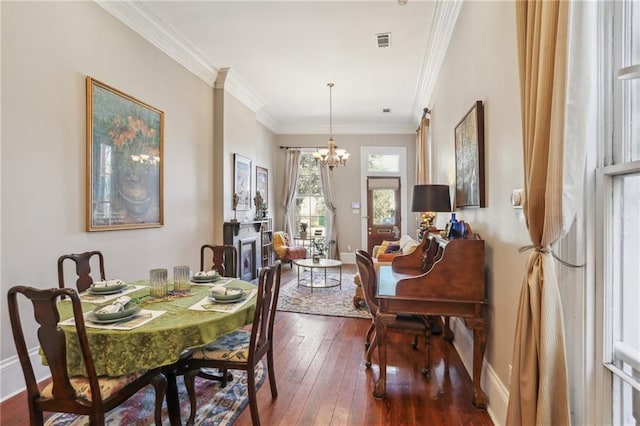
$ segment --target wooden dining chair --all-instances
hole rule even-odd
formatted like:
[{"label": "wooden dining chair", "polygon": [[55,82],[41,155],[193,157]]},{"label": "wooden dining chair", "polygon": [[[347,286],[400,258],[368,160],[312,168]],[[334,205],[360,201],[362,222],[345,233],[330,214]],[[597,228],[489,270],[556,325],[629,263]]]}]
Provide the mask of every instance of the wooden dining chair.
[{"label": "wooden dining chair", "polygon": [[183,361],[184,380],[191,404],[191,412],[187,425],[194,424],[196,410],[195,387],[195,377],[198,376],[201,368],[219,368],[226,374],[226,370],[247,370],[247,380],[249,403],[253,426],[260,425],[257,402],[257,393],[255,373],[255,369],[259,361],[266,355],[268,372],[272,398],[277,398],[277,390],[274,369],[273,329],[280,286],[281,272],[281,262],[277,261],[271,266],[261,268],[259,276],[257,297],[254,316],[251,330],[240,329],[220,337],[208,345],[195,349]]},{"label": "wooden dining chair", "polygon": [[[31,425],[43,425],[43,412],[62,412],[89,416],[90,425],[105,425],[105,413],[119,405],[146,385],[151,384],[155,387],[155,425],[161,425],[162,405],[166,390],[167,382],[159,368],[132,373],[117,377],[97,376],[88,339],[80,300],[76,289],[39,289],[24,286],[15,286],[8,291],[8,302],[9,314],[13,336],[25,380],[30,420]],[[40,390],[35,377],[29,349],[26,344],[18,297],[19,293],[32,303],[35,322],[39,324],[37,331],[37,335],[42,353],[48,365],[52,380],[44,389]],[[58,300],[63,296],[70,298],[82,357],[86,370],[86,376],[69,376],[67,368],[65,332],[58,326],[60,316],[57,308]]]},{"label": "wooden dining chair", "polygon": [[[238,276],[237,267],[237,258],[238,256],[236,247],[232,245],[214,245],[204,244],[200,250],[200,271],[211,270],[216,270],[221,276],[228,277],[232,277],[236,278]],[[206,255],[209,250],[211,258],[211,266],[204,260],[208,258]],[[208,269],[205,269],[205,264],[207,264]]]},{"label": "wooden dining chair", "polygon": [[100,280],[106,280],[103,254],[99,251],[90,251],[76,254],[68,254],[58,257],[58,280],[59,288],[66,288],[64,277],[64,264],[65,260],[70,260],[74,262],[77,276],[76,285],[78,292],[83,292],[87,290],[94,281],[91,275],[91,262],[93,257],[96,256],[98,260],[100,276]]},{"label": "wooden dining chair", "polygon": [[[361,278],[361,282],[366,303],[371,314],[372,322],[366,334],[365,340],[366,354],[366,367],[370,369],[372,355],[374,350],[377,346],[378,342],[375,330],[378,312],[377,287],[377,278],[373,260],[367,251],[361,250],[356,250],[356,265]],[[428,377],[430,374],[430,344],[431,330],[427,317],[404,314],[395,315],[393,322],[387,324],[387,330],[393,332],[424,336],[426,351],[426,361],[425,368],[422,369],[422,374]],[[415,350],[417,348],[417,337],[412,344]]]}]

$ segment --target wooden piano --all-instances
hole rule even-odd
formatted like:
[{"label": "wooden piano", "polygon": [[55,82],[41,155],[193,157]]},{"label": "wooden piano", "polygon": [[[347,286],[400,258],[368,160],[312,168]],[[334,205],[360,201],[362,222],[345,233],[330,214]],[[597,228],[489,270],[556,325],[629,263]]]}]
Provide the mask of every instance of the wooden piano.
[{"label": "wooden piano", "polygon": [[385,323],[390,322],[396,313],[409,313],[421,315],[447,316],[445,331],[452,337],[448,324],[448,316],[460,317],[474,334],[473,375],[474,394],[473,407],[486,409],[487,398],[480,385],[481,370],[486,343],[486,323],[482,313],[487,303],[485,295],[484,257],[484,241],[475,233],[466,238],[447,240],[432,234],[428,234],[417,249],[410,254],[398,256],[390,264],[378,267],[378,282],[379,313],[376,323],[376,331],[380,343],[378,347],[380,367],[380,376],[375,386],[374,397],[383,398],[386,391],[386,336]]}]

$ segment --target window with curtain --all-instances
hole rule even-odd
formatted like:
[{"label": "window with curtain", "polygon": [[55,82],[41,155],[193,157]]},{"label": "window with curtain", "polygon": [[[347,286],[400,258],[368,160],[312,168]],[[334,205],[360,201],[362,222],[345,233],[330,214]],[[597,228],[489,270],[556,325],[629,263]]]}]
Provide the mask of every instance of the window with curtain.
[{"label": "window with curtain", "polygon": [[300,159],[299,172],[296,190],[294,216],[294,222],[297,236],[300,230],[300,224],[305,223],[308,225],[307,232],[309,236],[320,235],[326,235],[325,230],[325,224],[326,208],[322,192],[320,172],[317,164],[311,153],[302,152]]},{"label": "window with curtain", "polygon": [[597,307],[603,337],[601,342],[602,360],[607,372],[601,391],[605,402],[604,418],[610,418],[612,424],[640,424],[640,308],[640,226],[638,220],[640,216],[640,79],[618,78],[619,69],[640,64],[640,2],[628,0],[619,2],[606,2],[601,8],[601,24],[609,36],[601,46],[600,58],[607,64],[602,73],[604,129],[603,149],[599,161],[598,178],[598,195],[602,197],[596,223],[601,223],[604,242],[600,248],[602,266],[597,280],[602,283]]}]

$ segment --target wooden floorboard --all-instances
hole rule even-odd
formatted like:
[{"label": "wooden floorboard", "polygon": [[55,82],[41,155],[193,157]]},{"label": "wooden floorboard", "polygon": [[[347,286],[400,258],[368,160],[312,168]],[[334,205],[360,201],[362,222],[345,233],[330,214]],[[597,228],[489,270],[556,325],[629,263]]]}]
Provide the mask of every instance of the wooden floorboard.
[{"label": "wooden floorboard", "polygon": [[[381,401],[372,397],[373,386],[379,374],[376,354],[371,369],[365,368],[364,337],[371,320],[356,318],[330,317],[283,312],[278,312],[275,328],[275,364],[278,399],[272,400],[267,378],[258,393],[258,403],[262,425],[304,426],[423,425],[493,425],[486,411],[473,408],[471,404],[473,394],[470,378],[453,346],[438,336],[433,336],[431,348],[432,369],[430,378],[425,378],[420,371],[425,362],[425,347],[421,340],[417,351],[411,348],[412,336],[400,334],[390,336],[387,382],[387,397]],[[14,426],[28,425],[25,395],[23,393],[0,404],[0,424]],[[248,407],[239,417],[234,425],[241,426],[252,425]],[[282,281],[286,282],[294,273],[285,268]]]}]

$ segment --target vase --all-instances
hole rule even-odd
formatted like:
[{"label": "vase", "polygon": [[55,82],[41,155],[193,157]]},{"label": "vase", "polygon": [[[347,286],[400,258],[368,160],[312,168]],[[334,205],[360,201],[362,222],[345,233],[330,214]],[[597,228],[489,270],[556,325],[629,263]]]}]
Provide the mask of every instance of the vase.
[{"label": "vase", "polygon": [[459,238],[463,236],[464,230],[464,224],[456,219],[456,213],[451,213],[451,217],[448,228],[449,228],[448,238],[450,239]]},{"label": "vase", "polygon": [[126,211],[133,216],[143,216],[148,210],[151,198],[145,178],[136,173],[132,173],[125,171],[121,174],[119,193],[121,197]]}]

